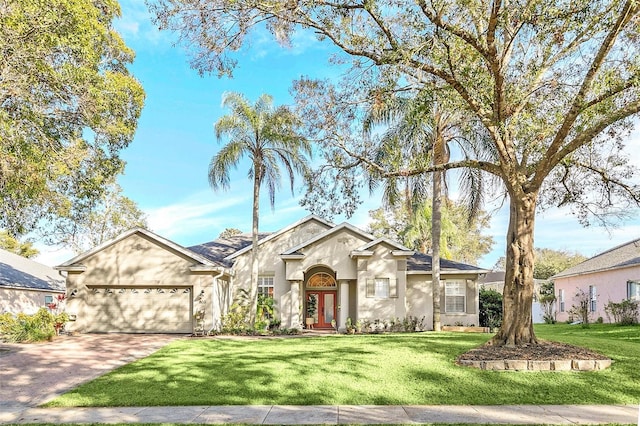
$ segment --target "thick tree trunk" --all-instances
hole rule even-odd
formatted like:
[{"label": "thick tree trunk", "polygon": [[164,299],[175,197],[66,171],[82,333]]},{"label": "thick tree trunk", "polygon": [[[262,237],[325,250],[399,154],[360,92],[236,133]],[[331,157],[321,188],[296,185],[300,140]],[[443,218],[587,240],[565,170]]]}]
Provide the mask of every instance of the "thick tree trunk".
[{"label": "thick tree trunk", "polygon": [[538,343],[533,329],[532,316],[532,307],[534,288],[533,276],[534,264],[534,228],[537,193],[525,193],[510,197],[510,220],[507,235],[506,270],[503,297],[503,322],[501,327],[490,343],[496,345],[518,346]]},{"label": "thick tree trunk", "polygon": [[432,215],[432,277],[433,299],[433,327],[434,331],[441,331],[441,302],[440,257],[441,216],[442,192],[442,172],[434,172],[433,180]]},{"label": "thick tree trunk", "polygon": [[249,292],[249,307],[248,318],[250,326],[255,327],[258,297],[258,277],[259,273],[258,254],[259,219],[259,198],[261,169],[260,165],[255,165],[254,170],[253,201],[252,234],[251,267],[251,280]]}]

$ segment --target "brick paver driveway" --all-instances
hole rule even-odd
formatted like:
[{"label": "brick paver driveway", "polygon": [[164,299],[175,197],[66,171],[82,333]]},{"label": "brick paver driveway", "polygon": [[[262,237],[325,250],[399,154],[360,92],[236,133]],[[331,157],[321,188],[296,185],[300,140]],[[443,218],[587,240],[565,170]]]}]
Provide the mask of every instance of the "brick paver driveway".
[{"label": "brick paver driveway", "polygon": [[61,336],[50,342],[31,344],[0,344],[0,409],[13,407],[36,406],[45,402],[58,395],[120,366],[151,354],[168,343],[184,336],[178,335],[138,334],[82,334],[71,336]]}]

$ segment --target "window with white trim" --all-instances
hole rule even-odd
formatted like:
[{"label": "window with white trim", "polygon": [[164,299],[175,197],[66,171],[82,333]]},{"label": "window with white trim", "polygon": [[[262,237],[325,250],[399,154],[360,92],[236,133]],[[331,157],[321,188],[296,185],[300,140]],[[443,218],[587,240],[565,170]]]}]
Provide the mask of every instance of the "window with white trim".
[{"label": "window with white trim", "polygon": [[627,284],[627,299],[638,301],[640,301],[640,283],[635,281],[629,281]]},{"label": "window with white trim", "polygon": [[590,312],[596,312],[597,306],[597,299],[596,286],[589,286],[589,308]]},{"label": "window with white trim", "polygon": [[379,298],[388,298],[389,296],[389,279],[387,278],[375,278],[374,283],[375,289],[374,294],[375,292],[374,297]]},{"label": "window with white trim", "polygon": [[268,297],[273,297],[274,293],[274,277],[270,275],[258,276],[258,294]]},{"label": "window with white trim", "polygon": [[565,293],[564,289],[559,289],[558,293],[559,309],[560,312],[565,312]]},{"label": "window with white trim", "polygon": [[367,279],[366,296],[367,297],[382,299],[394,298],[398,297],[397,292],[396,280],[388,278],[380,278],[376,277],[376,278]]},{"label": "window with white trim", "polygon": [[466,283],[463,281],[445,281],[445,313],[466,313]]}]

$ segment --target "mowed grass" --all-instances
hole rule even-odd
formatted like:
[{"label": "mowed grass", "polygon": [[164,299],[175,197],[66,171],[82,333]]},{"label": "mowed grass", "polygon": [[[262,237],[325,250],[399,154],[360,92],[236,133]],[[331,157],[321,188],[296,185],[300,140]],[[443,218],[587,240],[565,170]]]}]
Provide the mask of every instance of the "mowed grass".
[{"label": "mowed grass", "polygon": [[611,325],[593,325],[585,330],[579,326],[555,325],[537,327],[538,337],[589,347],[611,357],[614,362],[611,368],[596,372],[492,372],[454,365],[458,355],[487,341],[491,337],[485,334],[435,333],[256,339],[186,339],[173,342],[153,355],[115,370],[52,401],[47,406],[137,406],[287,404],[298,405],[373,404],[377,405],[452,404],[486,405],[519,404],[602,404],[637,403],[640,399],[640,327],[622,327]]}]

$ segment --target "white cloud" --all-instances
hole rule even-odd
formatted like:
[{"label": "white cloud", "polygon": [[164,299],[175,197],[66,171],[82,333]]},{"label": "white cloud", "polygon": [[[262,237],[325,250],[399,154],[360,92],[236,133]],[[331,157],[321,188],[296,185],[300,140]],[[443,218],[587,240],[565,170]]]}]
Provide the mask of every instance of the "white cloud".
[{"label": "white cloud", "polygon": [[43,264],[51,267],[59,265],[75,257],[76,255],[72,250],[59,247],[46,246],[37,242],[34,246],[41,252],[33,260]]},{"label": "white cloud", "polygon": [[120,0],[122,16],[113,22],[116,30],[127,42],[127,44],[138,42],[143,43],[136,43],[136,50],[148,44],[153,45],[155,50],[160,45],[166,43],[169,47],[176,36],[168,31],[161,31],[151,22],[151,15],[144,2],[137,0]]},{"label": "white cloud", "polygon": [[190,196],[173,204],[153,209],[144,209],[148,216],[148,223],[152,231],[170,239],[185,238],[189,241],[175,241],[186,245],[213,239],[215,230],[235,225],[232,219],[240,206],[250,202],[252,196],[248,195],[231,197],[224,194],[215,194],[210,191],[204,191]]}]

